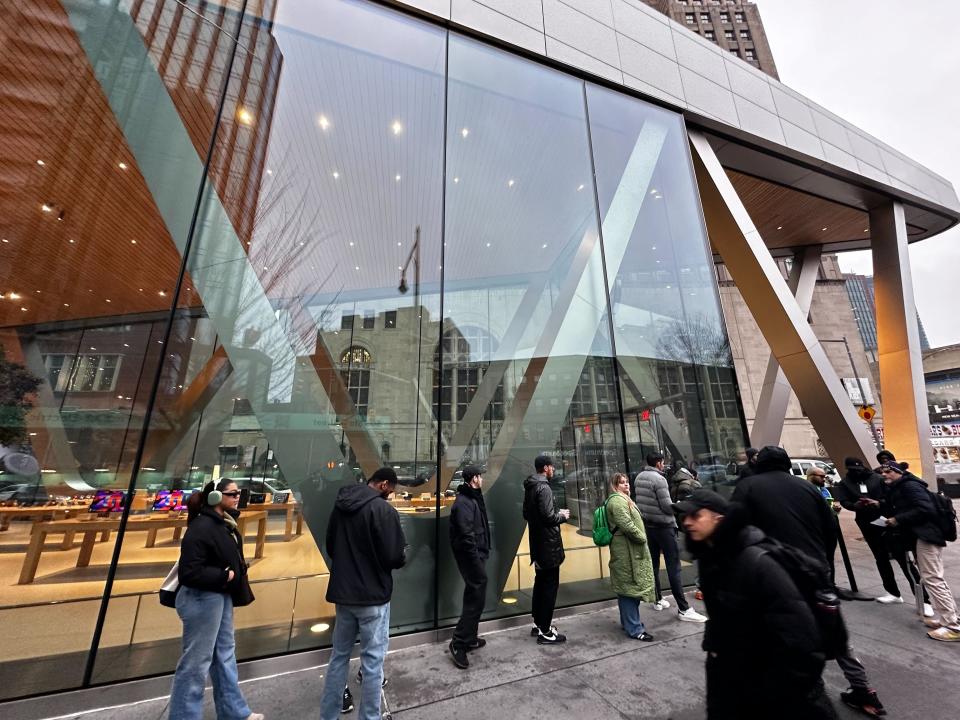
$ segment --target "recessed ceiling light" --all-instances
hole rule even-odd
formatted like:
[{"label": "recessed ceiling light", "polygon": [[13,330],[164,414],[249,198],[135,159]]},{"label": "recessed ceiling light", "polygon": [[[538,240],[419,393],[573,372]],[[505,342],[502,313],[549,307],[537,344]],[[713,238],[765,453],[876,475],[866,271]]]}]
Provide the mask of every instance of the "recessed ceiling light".
[{"label": "recessed ceiling light", "polygon": [[137,244],[137,240],[136,239],[132,239],[130,240],[131,244]]},{"label": "recessed ceiling light", "polygon": [[777,226],[776,230],[777,229],[779,231],[783,229],[783,226]]},{"label": "recessed ceiling light", "polygon": [[39,159],[35,162],[40,166],[44,166],[45,164],[45,162],[41,159]]},{"label": "recessed ceiling light", "polygon": [[397,244],[398,248],[400,246],[402,246],[402,242],[400,241],[398,241]]},{"label": "recessed ceiling light", "polygon": [[465,138],[469,135],[469,131],[470,132],[468,128],[464,127],[461,131],[461,135],[464,139]]},{"label": "recessed ceiling light", "polygon": [[65,307],[69,307],[70,306],[69,303],[63,303],[64,308]]},{"label": "recessed ceiling light", "polygon": [[656,246],[652,246],[651,249],[655,251],[657,248]]},{"label": "recessed ceiling light", "polygon": [[355,266],[355,270],[359,271],[360,269],[360,267],[359,266]]},{"label": "recessed ceiling light", "polygon": [[513,187],[515,183],[516,182],[512,179],[511,179],[509,180],[508,181],[508,187]]},{"label": "recessed ceiling light", "polygon": [[75,239],[72,239],[72,238],[67,241],[71,244],[75,244]]},{"label": "recessed ceiling light", "polygon": [[820,230],[825,231],[827,231],[828,228],[826,227],[824,227]]},{"label": "recessed ceiling light", "polygon": [[125,347],[129,347],[129,344],[125,343],[123,343],[124,348]]},{"label": "recessed ceiling light", "polygon": [[395,181],[399,182],[401,180],[401,176],[402,175],[398,174],[396,175],[395,176]]},{"label": "recessed ceiling light", "polygon": [[310,627],[310,631],[314,633],[320,633],[325,632],[330,629],[330,625],[327,623],[316,623]]},{"label": "recessed ceiling light", "polygon": [[650,194],[652,195],[656,195],[658,191],[656,190],[658,189],[654,188],[650,190]]},{"label": "recessed ceiling light", "polygon": [[109,299],[105,299],[105,302],[110,303],[112,302],[111,299],[107,298]]},{"label": "recessed ceiling light", "polygon": [[320,114],[317,120],[319,127],[323,130],[327,130],[331,124],[328,118],[324,114]]},{"label": "recessed ceiling light", "polygon": [[340,175],[338,171],[334,171],[332,174],[333,178],[335,179],[339,179]]},{"label": "recessed ceiling light", "polygon": [[391,125],[391,129],[394,135],[399,135],[403,131],[403,127],[401,123],[396,119]]},{"label": "recessed ceiling light", "polygon": [[247,109],[241,107],[237,113],[237,117],[240,122],[246,125],[251,125],[254,121],[254,117],[252,113]]},{"label": "recessed ceiling light", "polygon": [[52,206],[48,205],[47,203],[43,203],[41,206],[41,210],[44,212],[49,213],[53,210]]},{"label": "recessed ceiling light", "polygon": [[18,293],[14,292],[10,292],[8,297],[13,300],[20,299],[21,297]]},{"label": "recessed ceiling light", "polygon": [[542,246],[542,249],[546,249],[548,246],[545,242]]},{"label": "recessed ceiling light", "polygon": [[162,290],[157,293],[161,296],[166,296],[166,292]]},{"label": "recessed ceiling light", "polygon": [[577,188],[577,190],[578,192],[583,190],[585,186],[583,185],[585,184],[580,184]]},{"label": "recessed ceiling light", "polygon": [[514,597],[510,597],[506,596],[501,599],[501,601],[505,604],[513,604],[517,603],[517,599]]},{"label": "recessed ceiling light", "polygon": [[267,168],[266,173],[268,175],[272,175],[273,173],[272,169]]},{"label": "recessed ceiling light", "polygon": [[6,238],[2,238],[2,243],[9,243],[9,240]]},{"label": "recessed ceiling light", "polygon": [[356,244],[352,241],[350,241],[349,244],[350,247],[352,247]]},{"label": "recessed ceiling light", "polygon": [[118,164],[118,168],[122,170],[126,170],[128,169],[128,165],[124,162],[119,162]]},{"label": "recessed ceiling light", "polygon": [[486,247],[491,247],[491,243],[489,242],[487,242],[486,245]]},{"label": "recessed ceiling light", "polygon": [[455,177],[453,180],[454,183],[459,183],[459,177]]},{"label": "recessed ceiling light", "polygon": [[24,312],[28,311],[27,310],[27,308],[25,307],[21,307],[20,310]]},{"label": "recessed ceiling light", "polygon": [[[864,228],[863,232],[865,233],[869,232],[869,230],[868,228]],[[6,240],[3,241],[6,242]]]}]

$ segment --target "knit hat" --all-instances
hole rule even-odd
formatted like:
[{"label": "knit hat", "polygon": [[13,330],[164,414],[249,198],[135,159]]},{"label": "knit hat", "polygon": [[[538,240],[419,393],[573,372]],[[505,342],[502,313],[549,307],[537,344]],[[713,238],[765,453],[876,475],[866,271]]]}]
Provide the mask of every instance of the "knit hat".
[{"label": "knit hat", "polygon": [[900,475],[906,474],[907,469],[907,465],[904,463],[900,463],[892,461],[883,463],[880,469],[885,469],[890,470]]},{"label": "knit hat", "polygon": [[543,472],[544,468],[548,466],[555,466],[552,458],[546,455],[540,455],[535,458],[534,465],[537,472],[539,473]]},{"label": "knit hat", "polygon": [[856,457],[848,457],[844,459],[844,464],[847,469],[866,469],[866,468],[862,460]]}]

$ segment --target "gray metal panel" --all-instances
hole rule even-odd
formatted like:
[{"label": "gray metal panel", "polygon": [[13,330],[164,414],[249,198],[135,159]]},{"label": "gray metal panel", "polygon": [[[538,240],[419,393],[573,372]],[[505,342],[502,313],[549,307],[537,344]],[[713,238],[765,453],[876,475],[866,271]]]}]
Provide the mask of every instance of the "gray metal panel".
[{"label": "gray metal panel", "polygon": [[574,64],[588,70],[593,74],[621,84],[624,82],[623,74],[619,68],[608,65],[601,61],[563,43],[548,35],[546,39],[546,53],[548,57],[569,64]]},{"label": "gray metal panel", "polygon": [[777,108],[774,102],[770,84],[766,75],[742,63],[725,58],[725,64],[732,91],[747,100],[771,112],[776,113]]},{"label": "gray metal panel", "polygon": [[619,69],[620,63],[615,32],[612,27],[608,26],[557,0],[543,0],[543,14],[546,35],[607,65]]},{"label": "gray metal panel", "polygon": [[[397,2],[398,5],[406,5],[431,14],[444,19],[449,19],[451,11],[451,0],[407,0],[404,2]],[[537,0],[531,0],[533,3]]]},{"label": "gray metal panel", "polygon": [[546,54],[544,33],[473,0],[452,0],[451,9],[451,21],[524,49],[538,53]]},{"label": "gray metal panel", "polygon": [[648,85],[652,84],[664,92],[675,98],[680,99],[684,97],[684,92],[681,80],[679,66],[675,61],[624,35],[618,34],[617,38],[619,47],[622,72],[635,78],[645,78],[644,84]]},{"label": "gray metal panel", "polygon": [[612,0],[612,5],[614,16],[614,27],[620,33],[671,59],[676,63],[676,51],[674,45],[672,32],[666,18],[658,13],[652,15],[639,9],[623,0]]},{"label": "gray metal panel", "polygon": [[722,51],[711,43],[707,43],[685,30],[681,33],[674,32],[674,43],[676,48],[678,61],[680,65],[702,76],[723,87],[729,92],[730,85],[724,64],[726,59]]},{"label": "gray metal panel", "polygon": [[775,140],[781,143],[786,143],[779,116],[738,95],[733,95],[741,129],[751,133]]}]

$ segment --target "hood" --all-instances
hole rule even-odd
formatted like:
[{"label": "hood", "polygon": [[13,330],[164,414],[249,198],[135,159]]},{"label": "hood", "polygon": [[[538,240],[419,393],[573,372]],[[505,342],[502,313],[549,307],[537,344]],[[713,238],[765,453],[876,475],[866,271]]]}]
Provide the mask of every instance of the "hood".
[{"label": "hood", "polygon": [[756,470],[759,472],[765,472],[773,470],[780,470],[789,473],[791,470],[791,461],[789,456],[783,448],[775,446],[766,446],[758,453],[756,464]]},{"label": "hood", "polygon": [[544,483],[548,482],[546,476],[541,474],[534,474],[527,477],[524,481],[523,486],[525,490],[530,488],[539,483]]},{"label": "hood", "polygon": [[687,469],[682,467],[677,469],[673,476],[673,480],[676,482],[681,482],[685,480],[693,480],[695,479],[691,472]]},{"label": "hood", "polygon": [[893,487],[905,482],[914,482],[918,483],[925,488],[928,488],[928,484],[920,478],[911,473],[908,471],[903,475],[902,475],[900,480],[894,483],[893,482]]},{"label": "hood", "polygon": [[382,497],[379,492],[365,484],[359,484],[342,487],[338,492],[335,504],[336,509],[346,514],[352,514],[357,512],[366,505],[376,499]]},{"label": "hood", "polygon": [[865,482],[873,476],[874,472],[870,468],[862,467],[848,467],[846,474],[846,478],[851,480],[856,483]]}]

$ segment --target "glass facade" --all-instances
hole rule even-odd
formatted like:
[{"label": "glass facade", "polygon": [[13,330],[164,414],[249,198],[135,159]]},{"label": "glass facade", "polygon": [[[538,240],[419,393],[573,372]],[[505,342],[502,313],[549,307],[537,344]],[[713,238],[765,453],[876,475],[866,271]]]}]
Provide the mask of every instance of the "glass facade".
[{"label": "glass facade", "polygon": [[0,700],[173,671],[179,652],[180,624],[156,596],[186,527],[179,501],[211,478],[231,477],[245,490],[244,523],[256,603],[236,611],[238,657],[248,659],[329,646],[333,609],[324,599],[328,575],[322,540],[336,490],[390,464],[402,479],[393,501],[410,545],[407,566],[396,574],[392,621],[395,634],[450,625],[458,613],[462,585],[447,543],[449,508],[465,464],[484,465],[493,544],[486,619],[526,613],[533,580],[521,511],[522,482],[540,452],[558,459],[553,491],[570,510],[559,605],[610,598],[605,552],[590,541],[591,515],[614,471],[637,472],[651,449],[697,468],[704,483],[724,486],[746,436],[681,116],[374,4],[344,1],[45,0],[0,8],[0,26],[19,30],[0,51],[0,83],[7,111],[1,121],[0,310],[0,619],[8,640],[0,652]]}]

